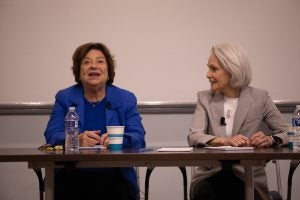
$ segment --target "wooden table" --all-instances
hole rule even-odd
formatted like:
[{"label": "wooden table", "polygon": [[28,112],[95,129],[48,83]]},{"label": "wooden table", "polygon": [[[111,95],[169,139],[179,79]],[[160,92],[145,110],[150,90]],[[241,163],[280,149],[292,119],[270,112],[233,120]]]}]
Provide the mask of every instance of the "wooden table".
[{"label": "wooden table", "polygon": [[77,153],[66,153],[62,151],[44,151],[32,148],[0,148],[0,162],[27,162],[29,168],[45,168],[45,194],[46,200],[52,200],[54,193],[54,168],[64,167],[67,165],[72,165],[76,167],[146,167],[169,166],[197,166],[205,164],[211,165],[232,164],[237,164],[245,167],[245,195],[247,200],[254,199],[253,170],[253,166],[265,166],[268,160],[300,160],[300,153],[286,148],[266,148],[247,151],[231,151],[209,150],[201,148],[195,148],[190,152],[158,152],[157,148],[137,149],[125,149],[119,152],[115,152],[107,150],[81,150]]}]

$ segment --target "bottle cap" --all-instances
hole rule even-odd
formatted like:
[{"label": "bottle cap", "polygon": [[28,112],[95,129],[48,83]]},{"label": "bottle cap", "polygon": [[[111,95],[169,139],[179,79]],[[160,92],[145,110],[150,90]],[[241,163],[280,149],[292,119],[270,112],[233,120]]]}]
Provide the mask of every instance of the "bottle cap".
[{"label": "bottle cap", "polygon": [[75,111],[75,107],[69,107],[69,111]]}]

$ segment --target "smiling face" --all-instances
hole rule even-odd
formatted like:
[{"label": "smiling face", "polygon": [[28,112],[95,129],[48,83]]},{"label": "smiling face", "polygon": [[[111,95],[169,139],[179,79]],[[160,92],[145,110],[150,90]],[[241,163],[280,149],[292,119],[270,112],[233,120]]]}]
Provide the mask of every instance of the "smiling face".
[{"label": "smiling face", "polygon": [[232,90],[231,84],[230,83],[231,79],[231,75],[223,69],[214,53],[211,53],[210,57],[209,58],[207,66],[208,66],[207,77],[208,78],[211,85],[211,90],[214,92],[221,91],[225,94],[227,90]]},{"label": "smiling face", "polygon": [[108,79],[108,69],[106,59],[104,55],[101,51],[95,49],[91,49],[86,55],[82,61],[80,67],[80,80],[84,88],[89,88],[94,87],[92,88],[99,87],[105,87],[106,83]]}]

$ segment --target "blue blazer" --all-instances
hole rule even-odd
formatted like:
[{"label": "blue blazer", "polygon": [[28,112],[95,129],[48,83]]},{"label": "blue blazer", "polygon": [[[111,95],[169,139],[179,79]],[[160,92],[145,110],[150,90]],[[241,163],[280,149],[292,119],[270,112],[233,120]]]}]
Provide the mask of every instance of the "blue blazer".
[{"label": "blue blazer", "polygon": [[[141,121],[142,119],[137,110],[137,100],[134,94],[128,91],[112,85],[106,85],[106,100],[109,105],[106,109],[106,125],[121,125],[125,126],[125,130],[123,144],[123,148],[145,148],[145,131]],[[44,133],[47,144],[58,145],[64,144],[65,138],[65,130],[64,119],[69,107],[74,106],[79,116],[79,127],[80,133],[83,132],[84,122],[84,96],[83,87],[77,84],[62,90],[58,91],[55,97],[55,104],[46,129]],[[121,168],[122,175],[129,184],[134,196],[138,195],[139,189],[137,183],[135,172],[133,168]]]}]

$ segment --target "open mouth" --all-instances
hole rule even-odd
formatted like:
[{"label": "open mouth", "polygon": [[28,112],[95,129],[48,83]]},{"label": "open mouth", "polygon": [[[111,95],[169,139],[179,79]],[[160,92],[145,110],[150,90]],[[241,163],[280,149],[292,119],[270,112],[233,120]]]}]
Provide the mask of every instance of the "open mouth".
[{"label": "open mouth", "polygon": [[100,75],[100,73],[96,72],[89,72],[88,75],[90,77],[99,77]]},{"label": "open mouth", "polygon": [[211,85],[217,82],[213,80],[209,80],[209,81]]}]

